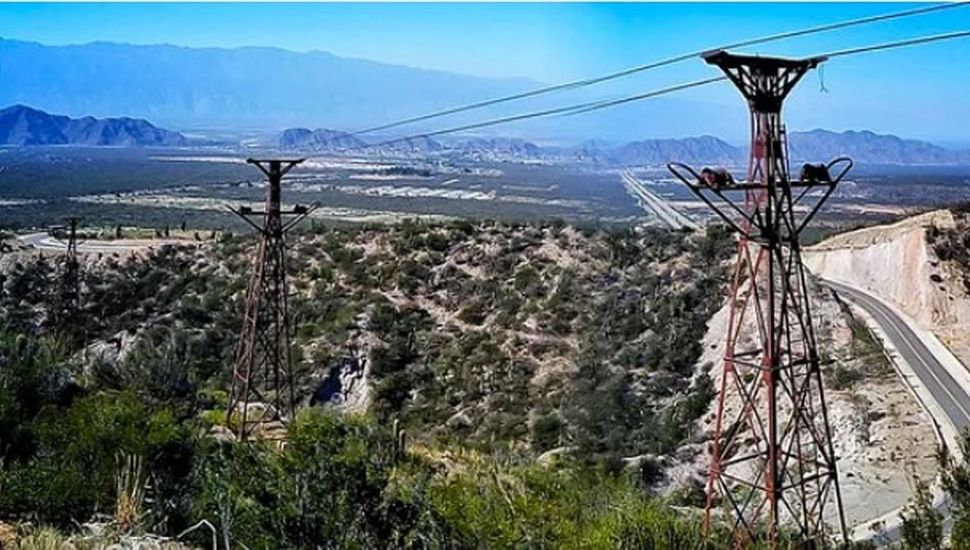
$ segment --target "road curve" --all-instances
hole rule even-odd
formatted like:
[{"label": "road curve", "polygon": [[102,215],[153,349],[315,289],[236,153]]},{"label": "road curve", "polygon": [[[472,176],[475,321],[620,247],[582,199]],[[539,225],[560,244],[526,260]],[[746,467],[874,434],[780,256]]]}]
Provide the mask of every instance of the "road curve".
[{"label": "road curve", "polygon": [[[828,280],[822,280],[822,283],[867,312],[878,325],[916,375],[947,418],[943,419],[937,418],[936,422],[949,422],[959,435],[970,423],[970,395],[967,388],[962,387],[952,376],[928,347],[922,342],[917,334],[893,310],[871,295],[861,290]],[[901,539],[901,530],[898,524],[886,529],[874,542],[880,545],[886,545]],[[934,504],[935,508],[946,516],[945,526],[948,530],[951,526],[950,510],[948,498]]]},{"label": "road curve", "polygon": [[[154,246],[160,246],[178,241],[135,239],[133,240],[103,241],[94,240],[90,241],[79,241],[77,247],[78,253],[85,254],[109,254],[117,252],[123,253],[141,250]],[[41,251],[62,252],[66,251],[66,242],[55,238],[46,232],[38,232],[16,236],[20,242]]]},{"label": "road curve", "polygon": [[944,411],[952,425],[960,432],[970,424],[970,395],[951,375],[909,326],[894,312],[884,304],[870,295],[859,290],[842,284],[825,280],[824,284],[860,307],[870,314],[883,330],[906,362],[910,365],[922,383]]}]

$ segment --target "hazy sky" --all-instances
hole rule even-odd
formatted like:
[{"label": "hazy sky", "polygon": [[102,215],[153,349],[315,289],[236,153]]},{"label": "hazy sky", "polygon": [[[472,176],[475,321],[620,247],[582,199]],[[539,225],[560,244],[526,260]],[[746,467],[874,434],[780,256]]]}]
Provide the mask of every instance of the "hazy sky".
[{"label": "hazy sky", "polygon": [[[911,8],[919,4],[590,4],[0,4],[0,36],[52,44],[72,44],[96,41],[229,47],[248,45],[272,46],[299,51],[324,50],[339,55],[494,77],[527,77],[546,82],[585,77],[723,43],[850,18]],[[789,104],[789,124],[836,129],[866,128],[953,143],[970,143],[970,51],[970,39],[830,61],[823,72],[829,93],[819,93],[818,75],[810,75]],[[970,29],[970,6],[886,23],[770,44],[746,51],[765,54],[803,55],[933,33]],[[697,60],[601,87],[604,95],[634,92],[714,74],[712,68]],[[717,89],[694,90],[684,98],[739,106],[732,90],[725,85]]]}]

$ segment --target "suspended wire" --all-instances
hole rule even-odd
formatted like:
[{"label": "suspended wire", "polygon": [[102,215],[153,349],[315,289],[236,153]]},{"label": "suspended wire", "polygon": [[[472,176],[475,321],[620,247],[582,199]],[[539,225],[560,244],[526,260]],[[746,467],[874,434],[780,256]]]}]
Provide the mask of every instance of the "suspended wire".
[{"label": "suspended wire", "polygon": [[727,80],[727,76],[719,76],[672,86],[636,95],[613,100],[600,100],[566,106],[494,119],[436,131],[392,139],[373,144],[359,146],[352,149],[362,149],[375,148],[408,141],[492,126],[533,118],[553,116],[557,115],[568,116],[611,107],[622,104],[659,96],[720,81]]},{"label": "suspended wire", "polygon": [[[725,80],[727,76],[720,76],[667,87],[635,95],[612,100],[598,100],[483,121],[426,133],[416,134],[371,144],[365,144],[346,150],[353,151],[374,148],[425,138],[498,125],[535,118],[554,116],[572,116],[656,97]],[[822,55],[821,57],[833,58],[935,42],[966,37],[970,37],[970,30],[919,37],[874,45],[838,50]]]},{"label": "suspended wire", "polygon": [[839,50],[824,54],[825,57],[832,58],[883,50],[922,44],[964,37],[970,37],[970,30],[966,30],[948,33],[926,36],[874,45]]},{"label": "suspended wire", "polygon": [[692,82],[685,84],[677,85],[662,89],[617,99],[613,100],[602,100],[586,105],[578,105],[568,112],[561,115],[563,116],[571,116],[612,107],[623,104],[651,98],[682,90],[700,86],[716,82],[727,80],[726,75]]},{"label": "suspended wire", "polygon": [[741,41],[714,48],[710,48],[676,56],[663,60],[633,67],[600,76],[545,87],[473,103],[360,130],[350,135],[359,135],[379,131],[503,103],[556,92],[576,89],[620,78],[692,59],[708,51],[734,49],[823,32],[837,30],[860,25],[884,21],[966,6],[970,1],[957,2],[938,4],[897,12],[843,21]]}]

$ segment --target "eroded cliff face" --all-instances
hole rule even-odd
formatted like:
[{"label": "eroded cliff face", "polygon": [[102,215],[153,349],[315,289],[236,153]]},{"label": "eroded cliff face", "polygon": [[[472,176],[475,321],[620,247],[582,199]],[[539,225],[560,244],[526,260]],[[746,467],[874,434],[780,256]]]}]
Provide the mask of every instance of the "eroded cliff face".
[{"label": "eroded cliff face", "polygon": [[896,306],[915,320],[921,327],[931,331],[965,364],[970,364],[970,295],[964,282],[967,276],[966,267],[951,259],[941,259],[933,243],[934,235],[965,232],[967,224],[948,210],[940,210],[909,218],[893,224],[857,230],[836,236],[803,251],[804,263],[814,274],[823,278],[846,282],[871,292]]}]

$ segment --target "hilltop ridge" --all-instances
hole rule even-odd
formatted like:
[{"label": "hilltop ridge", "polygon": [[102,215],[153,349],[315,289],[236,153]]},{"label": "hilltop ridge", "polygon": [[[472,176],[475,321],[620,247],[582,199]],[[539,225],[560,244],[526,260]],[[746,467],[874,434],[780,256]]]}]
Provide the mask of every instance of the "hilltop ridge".
[{"label": "hilltop ridge", "polygon": [[[279,149],[329,153],[363,155],[370,154],[383,155],[396,153],[454,155],[480,160],[549,161],[589,163],[606,167],[641,165],[662,166],[673,160],[695,164],[746,166],[748,150],[746,146],[737,146],[711,135],[682,138],[654,138],[618,143],[589,140],[573,146],[556,146],[542,145],[520,138],[457,137],[450,141],[440,142],[425,136],[414,137],[396,142],[392,140],[376,140],[364,150],[360,149],[370,142],[351,133],[333,129],[290,128],[282,132],[278,143]],[[837,132],[821,129],[789,134],[789,152],[792,163],[825,162],[840,156],[850,156],[856,163],[875,165],[970,165],[970,150],[952,150],[924,141],[903,138],[890,134],[880,134],[867,130]]]},{"label": "hilltop ridge", "polygon": [[156,127],[146,120],[126,117],[100,119],[88,116],[76,119],[60,115],[54,115],[28,106],[18,104],[0,110],[0,144],[21,146],[44,145],[139,146],[151,145],[158,146],[185,146],[188,142],[187,138],[180,133]]}]

